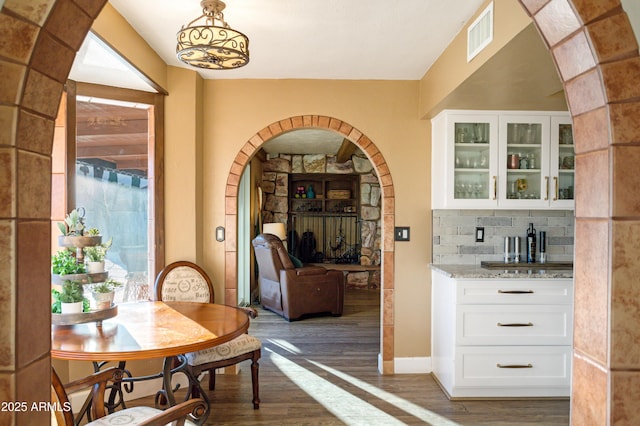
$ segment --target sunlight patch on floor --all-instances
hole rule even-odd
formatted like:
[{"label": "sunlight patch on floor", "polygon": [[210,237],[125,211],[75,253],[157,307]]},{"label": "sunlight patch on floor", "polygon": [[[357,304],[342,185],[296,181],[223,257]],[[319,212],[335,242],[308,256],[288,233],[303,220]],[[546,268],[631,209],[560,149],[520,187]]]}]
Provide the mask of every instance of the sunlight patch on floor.
[{"label": "sunlight patch on floor", "polygon": [[312,364],[345,381],[396,407],[421,420],[435,426],[457,426],[458,424],[415,404],[408,401],[393,394],[380,389],[354,377],[312,360],[307,360]]},{"label": "sunlight patch on floor", "polygon": [[401,425],[405,424],[399,420],[344,390],[305,368],[268,349],[270,357],[275,366],[279,368],[291,381],[322,405],[329,411],[347,425],[361,425],[365,426],[380,425]]},{"label": "sunlight patch on floor", "polygon": [[285,340],[281,339],[267,339],[268,341],[281,348],[293,354],[297,355],[302,353],[302,351],[296,346]]}]

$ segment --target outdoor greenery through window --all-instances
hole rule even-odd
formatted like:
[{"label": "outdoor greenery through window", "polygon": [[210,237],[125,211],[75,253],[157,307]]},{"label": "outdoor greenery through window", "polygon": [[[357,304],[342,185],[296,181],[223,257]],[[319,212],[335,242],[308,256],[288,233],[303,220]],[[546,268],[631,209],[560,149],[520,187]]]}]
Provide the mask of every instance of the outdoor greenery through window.
[{"label": "outdoor greenery through window", "polygon": [[88,226],[98,228],[105,240],[112,239],[112,244],[106,255],[105,268],[111,278],[124,283],[116,292],[115,302],[145,300],[149,299],[150,267],[149,230],[151,197],[149,173],[149,126],[152,119],[152,107],[147,105],[77,96],[76,118],[77,130],[75,177],[75,191],[76,205],[86,210],[85,221]]}]

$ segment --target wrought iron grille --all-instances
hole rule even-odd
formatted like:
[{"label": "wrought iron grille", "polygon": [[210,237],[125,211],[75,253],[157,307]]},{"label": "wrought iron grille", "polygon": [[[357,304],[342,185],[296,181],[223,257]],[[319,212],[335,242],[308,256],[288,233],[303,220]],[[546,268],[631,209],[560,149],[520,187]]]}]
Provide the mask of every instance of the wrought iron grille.
[{"label": "wrought iron grille", "polygon": [[361,221],[358,215],[352,214],[317,214],[304,212],[306,213],[291,213],[288,228],[288,247],[289,253],[295,256],[305,263],[320,263],[324,262],[331,263],[356,264],[360,263],[361,243]]}]

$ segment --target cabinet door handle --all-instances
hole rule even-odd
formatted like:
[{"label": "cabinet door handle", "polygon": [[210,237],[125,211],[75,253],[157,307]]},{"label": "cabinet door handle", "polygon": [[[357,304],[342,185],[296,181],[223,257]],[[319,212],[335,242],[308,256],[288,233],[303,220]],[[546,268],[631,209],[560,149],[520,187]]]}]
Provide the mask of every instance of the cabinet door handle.
[{"label": "cabinet door handle", "polygon": [[503,365],[499,363],[497,363],[497,367],[500,368],[512,368],[510,369],[519,368],[533,368],[532,364],[525,364],[527,365],[521,364],[515,364]]},{"label": "cabinet door handle", "polygon": [[549,197],[549,177],[547,176],[545,176],[545,180],[546,194],[544,200],[547,201]]},{"label": "cabinet door handle", "polygon": [[497,198],[497,176],[493,176],[493,200],[496,200]]},{"label": "cabinet door handle", "polygon": [[498,293],[503,294],[532,294],[535,292],[532,290],[500,290],[499,288]]},{"label": "cabinet door handle", "polygon": [[497,326],[504,327],[526,327],[533,326],[533,323],[530,322],[526,323],[502,323],[498,322],[497,325]]},{"label": "cabinet door handle", "polygon": [[559,186],[558,177],[554,176],[555,190],[555,194],[553,200],[554,201],[558,200],[559,194]]}]

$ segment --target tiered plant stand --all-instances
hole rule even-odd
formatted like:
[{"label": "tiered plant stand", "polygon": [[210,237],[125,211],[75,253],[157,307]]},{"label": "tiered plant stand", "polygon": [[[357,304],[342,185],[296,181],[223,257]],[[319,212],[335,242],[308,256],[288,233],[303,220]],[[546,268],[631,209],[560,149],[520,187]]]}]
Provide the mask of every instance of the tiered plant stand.
[{"label": "tiered plant stand", "polygon": [[[65,314],[52,313],[52,325],[72,325],[84,323],[95,322],[97,326],[101,326],[103,320],[117,316],[117,306],[113,303],[110,308],[97,310],[92,310],[88,312]],[[58,246],[66,248],[76,248],[76,259],[79,264],[84,261],[84,247],[96,246],[102,242],[102,236],[67,236],[63,235],[58,237]],[[52,274],[52,284],[60,284],[66,280],[72,280],[80,282],[83,285],[104,282],[108,277],[108,272],[90,273],[66,275],[58,275]]]}]

